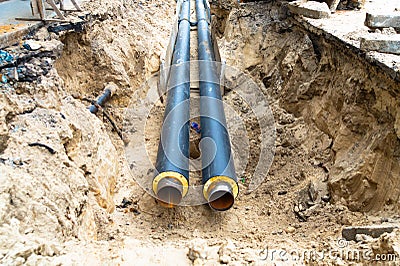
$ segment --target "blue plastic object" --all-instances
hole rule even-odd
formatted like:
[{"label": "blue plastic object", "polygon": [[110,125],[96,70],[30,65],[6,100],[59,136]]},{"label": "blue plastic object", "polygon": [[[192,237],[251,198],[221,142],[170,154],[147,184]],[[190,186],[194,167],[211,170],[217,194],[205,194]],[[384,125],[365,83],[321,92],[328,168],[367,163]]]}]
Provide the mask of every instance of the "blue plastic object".
[{"label": "blue plastic object", "polygon": [[7,83],[8,81],[6,76],[4,75],[2,75],[1,78],[1,82],[3,83]]},{"label": "blue plastic object", "polygon": [[14,60],[13,56],[9,53],[3,50],[0,50],[0,64],[6,63],[10,63]]},{"label": "blue plastic object", "polygon": [[201,132],[201,130],[199,124],[195,122],[191,122],[191,128],[193,128],[199,135]]}]

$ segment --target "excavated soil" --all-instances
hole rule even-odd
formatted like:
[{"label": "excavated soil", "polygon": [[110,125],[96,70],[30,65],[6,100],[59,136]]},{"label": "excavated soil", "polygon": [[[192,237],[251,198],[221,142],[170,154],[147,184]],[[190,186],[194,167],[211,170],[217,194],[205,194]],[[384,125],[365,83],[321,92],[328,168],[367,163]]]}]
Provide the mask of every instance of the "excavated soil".
[{"label": "excavated soil", "polygon": [[[237,82],[236,77],[226,76],[227,90],[223,100],[242,117],[248,135],[251,153],[249,162],[239,184],[241,191],[232,209],[222,213],[213,212],[205,205],[164,209],[135,181],[125,157],[125,144],[101,111],[95,116],[86,109],[103,91],[105,84],[114,83],[119,87],[105,108],[119,129],[123,127],[126,107],[135,108],[134,95],[145,95],[142,84],[159,70],[160,60],[166,52],[175,9],[175,1],[98,1],[84,4],[85,9],[91,11],[91,19],[82,33],[49,34],[44,28],[33,37],[44,44],[51,43],[50,50],[53,54],[26,62],[30,70],[47,62],[48,71],[30,82],[21,82],[1,89],[0,132],[0,263],[7,265],[27,264],[32,265],[83,265],[182,264],[213,265],[222,263],[234,265],[295,264],[329,264],[368,263],[330,256],[323,259],[292,261],[290,256],[271,258],[269,251],[321,251],[337,250],[342,227],[346,225],[399,224],[400,168],[400,85],[383,72],[343,45],[308,32],[288,16],[284,2],[264,2],[241,4],[212,4],[220,52],[228,65],[240,70],[256,83],[268,101],[274,117],[276,130],[275,157],[264,182],[252,193],[245,192],[259,158],[260,128],[249,107],[229,86]],[[369,251],[376,254],[400,254],[399,231],[375,239],[369,238],[346,243],[347,248]],[[146,127],[145,138],[151,160],[155,160],[164,105],[159,101],[139,127]]]}]

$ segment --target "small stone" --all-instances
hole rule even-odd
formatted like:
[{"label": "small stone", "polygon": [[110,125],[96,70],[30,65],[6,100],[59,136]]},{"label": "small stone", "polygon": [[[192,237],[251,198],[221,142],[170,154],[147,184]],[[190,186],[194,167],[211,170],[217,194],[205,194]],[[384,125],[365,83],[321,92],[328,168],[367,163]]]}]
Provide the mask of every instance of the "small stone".
[{"label": "small stone", "polygon": [[[11,83],[13,81],[18,81],[19,77],[18,76],[18,72],[16,67],[11,67],[13,68],[7,68],[3,69],[0,73],[1,76],[2,74],[3,79],[5,78]],[[2,82],[5,83],[7,82]]]},{"label": "small stone", "polygon": [[159,71],[160,67],[160,57],[158,55],[154,54],[150,57],[150,58],[148,62],[148,71],[149,69],[150,73],[154,73],[158,71]]},{"label": "small stone", "polygon": [[255,261],[255,258],[250,254],[246,254],[244,257],[244,259],[246,262],[251,263]]},{"label": "small stone", "polygon": [[381,32],[382,34],[387,35],[392,35],[397,34],[396,30],[392,27],[388,27],[390,28],[383,28]]},{"label": "small stone", "polygon": [[220,247],[218,246],[211,246],[213,247],[208,247],[206,250],[206,259],[210,261],[218,261],[219,259],[219,251]]},{"label": "small stone", "polygon": [[279,231],[274,231],[270,234],[275,235],[281,235],[283,232],[283,230],[277,230]]},{"label": "small stone", "polygon": [[154,235],[150,237],[153,239],[158,240],[162,240],[162,238],[158,235]]},{"label": "small stone", "polygon": [[189,249],[188,254],[188,258],[194,262],[197,259],[206,259],[207,257],[207,250],[209,247],[206,240],[202,239],[195,239],[190,242],[188,247]]},{"label": "small stone", "polygon": [[42,46],[44,51],[48,51],[53,53],[56,56],[62,55],[61,54],[63,50],[63,46],[64,46],[62,42],[56,39],[52,39],[48,41],[46,41],[41,43]]},{"label": "small stone", "polygon": [[355,238],[355,241],[358,242],[365,242],[372,241],[373,239],[372,237],[364,234],[357,234]]},{"label": "small stone", "polygon": [[35,39],[39,40],[40,41],[44,41],[48,39],[49,39],[50,36],[48,31],[46,27],[43,27],[41,28],[37,31],[35,35]]},{"label": "small stone", "polygon": [[289,234],[294,233],[296,229],[294,227],[290,226],[286,228],[285,231],[285,232]]},{"label": "small stone", "polygon": [[328,193],[327,195],[322,196],[321,199],[323,201],[327,203],[330,201],[331,197]]},{"label": "small stone", "polygon": [[204,265],[204,261],[202,259],[198,258],[193,261],[193,265],[195,266],[199,265],[197,266],[203,266]]},{"label": "small stone", "polygon": [[358,234],[360,235],[356,235],[355,240],[356,242],[360,242],[365,240],[365,235],[363,234]]},{"label": "small stone", "polygon": [[388,222],[389,222],[389,219],[386,217],[381,217],[380,220],[381,223]]},{"label": "small stone", "polygon": [[27,228],[24,232],[24,234],[29,234],[34,232],[34,229],[32,228]]},{"label": "small stone", "polygon": [[132,201],[129,200],[124,197],[120,205],[117,206],[117,208],[126,208],[133,203],[132,202]]},{"label": "small stone", "polygon": [[43,244],[39,247],[38,252],[39,254],[43,256],[49,256],[51,257],[55,255],[55,253],[50,245],[46,244]]},{"label": "small stone", "polygon": [[224,264],[228,264],[231,260],[231,259],[230,257],[226,255],[223,255],[219,257],[219,261]]},{"label": "small stone", "polygon": [[42,46],[38,41],[30,40],[26,40],[23,45],[24,48],[28,50],[35,51],[41,48]]},{"label": "small stone", "polygon": [[228,240],[225,244],[221,246],[218,252],[218,253],[220,256],[225,255],[230,256],[230,255],[235,253],[236,247],[232,240]]},{"label": "small stone", "polygon": [[339,220],[342,225],[351,225],[351,223],[348,216],[346,215],[342,215]]},{"label": "small stone", "polygon": [[17,265],[23,265],[25,263],[25,259],[22,257],[17,257],[16,259],[15,257],[14,264]]}]

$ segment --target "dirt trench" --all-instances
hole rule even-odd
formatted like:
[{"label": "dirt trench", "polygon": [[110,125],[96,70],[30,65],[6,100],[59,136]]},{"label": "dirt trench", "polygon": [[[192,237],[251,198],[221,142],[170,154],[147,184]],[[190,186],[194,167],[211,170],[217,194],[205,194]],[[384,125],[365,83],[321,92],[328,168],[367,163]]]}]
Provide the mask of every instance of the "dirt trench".
[{"label": "dirt trench", "polygon": [[[313,166],[322,169],[334,202],[341,202],[353,211],[374,212],[384,210],[397,211],[399,207],[397,185],[399,181],[399,158],[398,109],[399,103],[396,97],[399,88],[398,83],[374,66],[366,63],[361,56],[351,52],[339,43],[329,42],[322,37],[306,31],[290,20],[282,20],[282,9],[272,5],[262,7],[249,5],[247,9],[231,12],[220,44],[228,63],[239,67],[261,82],[273,105],[278,132],[276,162],[281,161],[280,150],[294,150],[291,160],[299,154],[304,156],[302,164]],[[301,172],[303,168],[299,167],[294,172]],[[256,8],[261,8],[263,12],[256,12]],[[253,21],[253,17],[261,16]]]},{"label": "dirt trench", "polygon": [[[8,142],[0,154],[6,163],[0,163],[8,179],[3,188],[2,224],[1,261],[11,264],[117,264],[148,263],[212,265],[221,263],[235,265],[272,263],[262,257],[266,248],[285,249],[313,249],[320,251],[335,246],[343,225],[378,224],[388,220],[398,221],[400,169],[400,144],[399,85],[384,73],[344,46],[307,31],[288,16],[284,2],[213,5],[220,50],[228,65],[240,70],[257,84],[269,103],[275,120],[276,135],[274,160],[263,183],[253,193],[245,193],[259,159],[260,128],[248,105],[233,91],[238,77],[226,75],[227,90],[224,99],[244,121],[251,151],[249,163],[240,179],[241,192],[233,208],[229,212],[215,213],[205,205],[164,209],[137,183],[129,170],[131,166],[125,159],[124,144],[106,118],[100,114],[96,117],[87,110],[88,102],[101,94],[106,83],[114,82],[119,88],[105,108],[122,129],[126,107],[134,107],[133,95],[145,95],[144,81],[159,70],[160,58],[166,51],[174,10],[174,1],[163,1],[159,3],[110,1],[99,1],[85,7],[92,11],[93,19],[84,33],[69,33],[59,38],[64,47],[49,76],[21,92],[6,94],[5,125],[13,128],[13,132],[0,135]],[[159,102],[146,121],[146,145],[154,162],[164,107]],[[398,235],[397,231],[387,238],[367,241],[364,246],[377,252],[372,246],[390,244],[379,252],[391,252],[399,246]],[[56,157],[44,149],[39,152],[22,143],[45,142],[57,151]],[[32,188],[39,186],[38,195],[31,195]],[[57,95],[56,100],[48,102],[49,95]],[[27,205],[33,199],[39,204]]]}]

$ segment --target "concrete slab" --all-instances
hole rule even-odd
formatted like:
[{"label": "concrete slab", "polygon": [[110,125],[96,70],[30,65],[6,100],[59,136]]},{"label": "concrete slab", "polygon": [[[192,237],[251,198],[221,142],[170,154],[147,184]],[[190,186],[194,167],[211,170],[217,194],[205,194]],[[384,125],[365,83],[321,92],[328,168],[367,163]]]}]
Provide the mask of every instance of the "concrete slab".
[{"label": "concrete slab", "polygon": [[384,53],[372,51],[363,54],[360,50],[360,43],[361,37],[368,35],[371,29],[364,24],[367,12],[372,13],[389,13],[394,11],[399,5],[400,1],[386,0],[371,0],[366,2],[364,9],[358,10],[346,11],[338,10],[328,18],[319,19],[315,19],[303,17],[295,17],[296,22],[317,35],[321,35],[328,39],[332,39],[343,44],[344,48],[352,50],[361,57],[365,57],[368,62],[379,67],[386,73],[395,80],[400,81],[400,55]]},{"label": "concrete slab", "polygon": [[394,229],[398,228],[397,226],[393,225],[375,225],[371,226],[358,226],[344,227],[342,230],[342,236],[348,241],[352,241],[356,240],[356,235],[358,234],[362,234],[372,236],[373,238],[377,238],[384,233],[391,233]]},{"label": "concrete slab", "polygon": [[[29,0],[8,0],[0,3],[0,25],[17,24],[21,24],[21,21],[17,21],[16,22],[15,17],[32,17],[31,9]],[[25,24],[27,23],[22,23]]]},{"label": "concrete slab", "polygon": [[0,49],[13,45],[19,42],[24,36],[44,25],[42,22],[35,22],[37,23],[23,24],[18,24],[10,26],[8,25],[4,26],[0,26]]},{"label": "concrete slab", "polygon": [[365,25],[372,28],[386,28],[391,27],[396,28],[400,28],[400,11],[396,12],[394,12],[382,14],[377,14],[369,13],[367,12],[366,16]]},{"label": "concrete slab", "polygon": [[[33,18],[31,11],[30,2],[29,0],[10,0],[2,1],[0,0],[0,49],[18,43],[24,36],[40,27],[44,25],[44,22],[39,22],[19,21],[15,20],[16,17]],[[72,3],[68,0],[64,2],[65,9],[74,9]],[[52,16],[53,12],[49,11],[47,16]],[[77,0],[78,5],[83,2],[82,0]]]},{"label": "concrete slab", "polygon": [[374,33],[365,36],[361,38],[360,43],[360,48],[365,51],[375,51],[384,53],[399,54],[400,56],[400,34],[388,35]]},{"label": "concrete slab", "polygon": [[300,0],[301,1],[297,1],[291,2],[288,5],[290,12],[307,17],[317,19],[324,18],[328,18],[331,12],[326,2],[319,3],[321,2],[312,1],[304,2]]}]

